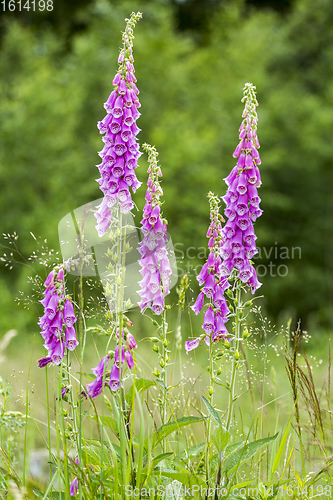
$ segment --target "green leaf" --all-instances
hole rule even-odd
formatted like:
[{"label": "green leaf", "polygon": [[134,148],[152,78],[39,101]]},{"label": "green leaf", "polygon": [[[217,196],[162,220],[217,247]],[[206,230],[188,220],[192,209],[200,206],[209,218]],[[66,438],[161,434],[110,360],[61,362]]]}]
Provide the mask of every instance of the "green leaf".
[{"label": "green leaf", "polygon": [[228,459],[225,464],[225,473],[229,474],[235,471],[239,466],[245,462],[259,450],[274,441],[277,437],[279,433],[276,433],[274,436],[254,441],[245,445],[240,449],[235,451]]},{"label": "green leaf", "polygon": [[[161,461],[173,455],[173,452],[166,452],[168,453],[163,453],[153,458],[151,464],[150,464],[152,469],[158,465]],[[142,469],[142,473],[143,475],[147,475],[148,471],[148,466],[147,466]]]},{"label": "green leaf", "polygon": [[[156,382],[148,379],[142,378],[140,378],[135,380],[135,386],[138,393],[142,393],[147,390],[152,386],[156,386]],[[133,386],[132,384],[125,396],[126,401],[129,406],[132,406],[133,400]]]},{"label": "green leaf", "polygon": [[109,428],[118,436],[119,436],[119,432],[118,425],[116,419],[110,416],[106,416],[98,417],[95,415],[91,417],[91,418],[97,421],[100,420],[100,423]]},{"label": "green leaf", "polygon": [[48,498],[51,499],[57,500],[61,499],[65,499],[66,497],[65,498],[65,493],[63,492],[59,492],[55,491],[57,492],[52,492]]},{"label": "green leaf", "polygon": [[162,380],[158,379],[157,378],[155,382],[166,392],[168,392],[168,388],[164,383]]},{"label": "green leaf", "polygon": [[216,427],[213,432],[211,436],[212,441],[218,452],[219,453],[220,453],[225,450],[225,449],[231,440],[231,435],[227,429],[222,426],[223,427]]},{"label": "green leaf", "polygon": [[199,454],[205,447],[205,443],[201,443],[191,447],[187,450],[185,452],[185,450],[178,454],[175,458],[176,461],[183,460],[187,460],[188,457],[193,457]]},{"label": "green leaf", "polygon": [[191,487],[195,485],[202,485],[206,481],[197,474],[194,474],[184,469],[180,471],[164,468],[156,468],[152,471],[152,475],[160,474],[163,476],[168,477],[174,480],[176,480],[187,486]]},{"label": "green leaf", "polygon": [[44,498],[44,493],[40,492],[42,491],[37,490],[34,488],[32,488],[32,492],[33,492],[35,496],[42,498]]},{"label": "green leaf", "polygon": [[210,414],[217,424],[218,425],[222,427],[222,422],[217,412],[210,403],[206,397],[202,395],[201,397],[205,404]]},{"label": "green leaf", "polygon": [[277,470],[283,451],[287,440],[290,424],[290,420],[281,439],[281,441],[278,449],[276,453],[272,468],[272,475]]},{"label": "green leaf", "polygon": [[[175,421],[170,422],[160,427],[160,428],[157,432],[153,433],[151,440],[151,449],[153,449],[170,434],[175,431],[182,427],[205,420],[201,417],[190,416],[188,417],[183,417]],[[144,442],[144,447],[147,451],[148,447],[148,438],[146,438]]]}]

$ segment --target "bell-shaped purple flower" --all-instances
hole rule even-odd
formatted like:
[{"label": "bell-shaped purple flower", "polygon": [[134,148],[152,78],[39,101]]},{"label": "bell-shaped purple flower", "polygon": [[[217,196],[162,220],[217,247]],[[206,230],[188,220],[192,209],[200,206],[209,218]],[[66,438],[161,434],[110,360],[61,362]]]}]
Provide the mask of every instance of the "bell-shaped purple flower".
[{"label": "bell-shaped purple flower", "polygon": [[200,338],[197,338],[190,341],[185,341],[185,347],[187,355],[191,350],[192,350],[198,347],[200,343]]},{"label": "bell-shaped purple flower", "polygon": [[63,315],[64,321],[67,327],[72,327],[75,322],[76,322],[76,318],[74,312],[73,304],[69,298],[67,298],[64,304],[63,313]]}]

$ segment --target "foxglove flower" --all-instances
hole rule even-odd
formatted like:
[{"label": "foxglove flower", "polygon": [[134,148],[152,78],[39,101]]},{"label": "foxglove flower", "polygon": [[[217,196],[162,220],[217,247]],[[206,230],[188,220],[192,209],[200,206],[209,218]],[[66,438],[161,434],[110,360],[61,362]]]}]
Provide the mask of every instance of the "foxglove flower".
[{"label": "foxglove flower", "polygon": [[228,331],[224,325],[228,320],[227,316],[229,311],[224,295],[224,291],[229,287],[228,281],[220,271],[221,259],[219,254],[222,238],[221,234],[222,230],[221,222],[222,218],[219,213],[219,205],[218,198],[210,192],[208,196],[210,203],[210,214],[211,222],[207,233],[209,253],[207,261],[203,266],[197,277],[197,279],[202,288],[195,302],[191,307],[195,314],[198,315],[204,306],[204,302],[205,296],[209,301],[205,313],[202,327],[205,332],[201,336],[189,341],[185,341],[185,347],[187,354],[192,350],[199,346],[201,340],[204,339],[208,346],[211,340],[215,342],[223,338],[228,338]]},{"label": "foxglove flower", "polygon": [[228,187],[227,194],[222,198],[226,205],[225,214],[228,220],[222,231],[223,237],[220,253],[223,260],[220,270],[222,275],[229,276],[233,269],[236,268],[239,279],[251,288],[253,294],[261,285],[257,278],[256,272],[251,260],[258,251],[255,244],[256,237],[253,222],[263,213],[259,206],[260,200],[257,189],[262,185],[258,166],[261,162],[258,150],[260,146],[257,136],[257,117],[256,108],[258,104],[256,98],[255,87],[251,84],[247,83],[244,88],[244,96],[242,100],[245,104],[243,115],[243,120],[239,129],[239,137],[240,141],[233,154],[234,158],[237,158],[237,164],[232,170],[228,177],[224,179]]},{"label": "foxglove flower", "polygon": [[120,203],[121,213],[127,213],[134,207],[129,188],[135,192],[141,184],[136,177],[135,170],[138,166],[137,161],[140,155],[138,143],[136,137],[140,130],[136,125],[136,121],[140,115],[138,110],[140,103],[137,96],[139,92],[135,83],[136,81],[134,65],[134,59],[132,54],[133,42],[133,29],[137,21],[142,17],[141,13],[133,14],[127,23],[123,38],[123,47],[118,58],[119,68],[113,81],[114,89],[104,104],[107,114],[102,121],[98,122],[98,128],[101,134],[105,134],[103,138],[104,146],[99,154],[103,162],[97,166],[101,177],[97,180],[104,195],[103,200],[95,214],[97,222],[96,228],[100,237],[104,235],[111,223],[112,213],[111,209],[118,199]]},{"label": "foxglove flower", "polygon": [[143,212],[143,218],[141,222],[141,231],[143,236],[139,250],[141,257],[140,261],[142,280],[138,283],[141,287],[139,294],[141,298],[139,305],[142,313],[146,308],[151,308],[155,314],[160,315],[164,309],[164,302],[165,296],[169,294],[169,277],[172,273],[168,256],[168,252],[166,247],[167,239],[167,221],[162,218],[160,197],[163,193],[159,180],[162,175],[161,169],[157,161],[157,152],[155,148],[145,143],[143,146],[148,153],[148,163],[149,161],[147,188],[145,199],[146,200]]},{"label": "foxglove flower", "polygon": [[[132,369],[134,366],[133,356],[131,351],[137,347],[137,344],[132,334],[128,330],[127,328],[123,328],[122,335],[124,342],[122,345],[121,357],[119,351],[119,344],[116,345],[114,356],[114,363],[109,372],[108,367],[110,358],[109,354],[103,357],[99,363],[92,371],[95,376],[95,380],[87,385],[87,389],[86,393],[92,398],[94,398],[101,394],[105,386],[108,385],[113,392],[118,391],[123,373],[123,366],[126,359],[127,368]],[[117,337],[119,340],[119,329],[117,332]],[[104,387],[103,384],[103,379],[104,381]]]},{"label": "foxglove flower", "polygon": [[64,269],[61,267],[58,271],[54,270],[50,272],[44,284],[45,288],[44,294],[44,298],[40,301],[44,307],[44,315],[40,317],[38,323],[41,329],[41,335],[45,341],[44,346],[48,351],[48,355],[38,361],[38,367],[44,367],[51,363],[55,365],[59,365],[63,358],[66,346],[72,352],[78,344],[75,329],[73,325],[76,321],[74,310],[70,297],[65,295],[65,282]]}]

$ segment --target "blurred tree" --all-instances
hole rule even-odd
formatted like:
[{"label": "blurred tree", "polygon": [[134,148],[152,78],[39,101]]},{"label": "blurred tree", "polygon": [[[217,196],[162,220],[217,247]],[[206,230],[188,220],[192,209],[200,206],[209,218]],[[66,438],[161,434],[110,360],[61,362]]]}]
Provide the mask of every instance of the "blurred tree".
[{"label": "blurred tree", "polygon": [[[329,298],[332,293],[332,246],[331,229],[332,203],[332,147],[330,139],[333,91],[332,4],[327,0],[300,0],[282,17],[271,9],[249,9],[246,2],[216,2],[205,33],[205,43],[200,45],[190,31],[175,29],[175,5],[169,1],[121,1],[96,0],[76,12],[74,21],[86,28],[72,34],[69,52],[67,31],[60,33],[57,27],[36,30],[8,17],[0,55],[2,105],[0,109],[0,165],[2,232],[19,232],[26,252],[33,249],[30,231],[48,238],[51,245],[58,248],[57,223],[69,210],[102,196],[96,182],[98,155],[103,143],[95,125],[104,115],[103,104],[111,90],[124,18],[133,10],[143,10],[144,16],[137,27],[134,54],[141,102],[140,139],[156,145],[163,170],[164,212],[169,221],[169,230],[180,256],[185,253],[181,268],[202,264],[208,220],[207,191],[212,190],[222,197],[226,189],[223,179],[234,165],[232,153],[237,143],[242,107],[240,100],[244,83],[251,80],[257,87],[259,103],[259,138],[262,145],[262,206],[265,211],[256,228],[261,255],[256,264],[288,265],[288,274],[284,277],[266,275],[263,279],[266,310],[276,319],[283,313],[302,318],[315,328],[330,326]],[[0,305],[8,312],[0,319],[0,327],[13,321],[13,309],[8,306],[9,297],[23,280],[23,273],[9,274],[2,270]],[[281,247],[300,247],[301,255],[287,260],[281,257]],[[138,178],[146,183],[146,162],[141,157]],[[142,210],[144,187],[134,195],[138,208]]]}]

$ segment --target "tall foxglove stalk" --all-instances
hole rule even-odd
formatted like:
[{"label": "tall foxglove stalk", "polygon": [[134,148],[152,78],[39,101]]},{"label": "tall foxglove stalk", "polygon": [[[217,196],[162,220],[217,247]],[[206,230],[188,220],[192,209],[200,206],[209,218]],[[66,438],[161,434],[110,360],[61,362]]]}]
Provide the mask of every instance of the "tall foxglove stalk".
[{"label": "tall foxglove stalk", "polygon": [[[142,279],[139,283],[142,289],[138,292],[141,297],[139,304],[141,311],[149,308],[157,315],[162,315],[161,333],[158,340],[161,344],[161,350],[155,343],[153,349],[160,353],[159,360],[161,371],[155,369],[154,374],[160,378],[166,388],[167,386],[167,367],[170,359],[169,355],[167,335],[168,327],[166,317],[165,297],[169,294],[169,277],[172,273],[167,251],[167,221],[162,217],[160,196],[164,195],[159,180],[163,175],[157,159],[158,153],[154,147],[144,143],[143,148],[148,154],[149,172],[145,202],[141,224],[142,239],[139,250],[141,257],[140,262]],[[162,401],[162,425],[167,422],[166,393],[164,389]]]},{"label": "tall foxglove stalk", "polygon": [[[229,309],[224,294],[225,290],[229,288],[230,285],[227,279],[221,275],[220,269],[221,265],[220,250],[222,242],[222,227],[221,223],[223,220],[219,212],[219,198],[209,191],[208,196],[210,207],[210,224],[207,232],[209,255],[197,278],[201,287],[202,287],[194,305],[191,307],[195,314],[199,314],[202,308],[205,307],[204,321],[202,326],[204,333],[200,336],[192,340],[185,342],[185,348],[187,353],[196,348],[200,344],[201,340],[205,341],[209,348],[208,352],[209,362],[208,370],[210,378],[210,384],[206,395],[209,406],[213,406],[214,385],[221,369],[215,373],[214,344],[223,339],[228,343],[229,334],[225,324],[228,320]],[[206,480],[207,488],[209,488],[210,470],[210,462],[209,451],[211,439],[211,420],[208,418],[205,424],[206,436],[206,446],[205,450],[206,468]]]},{"label": "tall foxglove stalk", "polygon": [[122,213],[127,213],[134,207],[129,187],[135,192],[141,184],[136,177],[135,170],[138,166],[137,161],[140,155],[138,143],[136,137],[140,129],[136,126],[136,121],[140,115],[138,109],[140,105],[138,97],[139,91],[136,85],[133,52],[132,54],[134,37],[133,32],[136,22],[143,16],[139,11],[137,14],[133,13],[127,22],[123,37],[123,45],[118,60],[119,66],[118,71],[113,80],[114,89],[104,104],[107,114],[102,121],[98,122],[98,128],[101,134],[105,134],[103,138],[104,146],[99,153],[103,162],[97,166],[101,177],[97,180],[103,193],[104,197],[95,214],[97,221],[96,227],[99,236],[103,236],[109,227],[112,219],[112,208],[118,199],[120,203],[120,209]]},{"label": "tall foxglove stalk", "polygon": [[[239,347],[241,339],[241,328],[244,323],[244,310],[253,301],[243,304],[241,294],[249,288],[253,294],[261,286],[259,282],[251,259],[258,251],[255,244],[256,238],[253,224],[262,213],[259,206],[260,200],[257,189],[262,185],[258,166],[261,162],[258,150],[260,146],[257,135],[257,125],[258,119],[256,111],[257,103],[255,88],[250,82],[244,85],[242,100],[245,104],[242,116],[243,120],[239,129],[239,137],[240,141],[232,155],[237,159],[237,164],[225,180],[228,187],[227,194],[222,198],[226,204],[225,214],[228,220],[222,231],[223,241],[221,248],[221,256],[223,261],[220,267],[221,274],[234,280],[233,289],[228,293],[234,304],[233,312],[235,319],[234,325],[235,335],[235,343],[233,347],[232,368],[228,387],[229,391],[229,401],[226,427],[228,431],[232,422],[233,409],[236,398],[235,392],[236,374],[240,359]],[[245,328],[243,339],[248,335]]]}]

